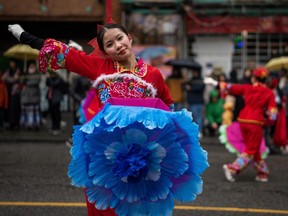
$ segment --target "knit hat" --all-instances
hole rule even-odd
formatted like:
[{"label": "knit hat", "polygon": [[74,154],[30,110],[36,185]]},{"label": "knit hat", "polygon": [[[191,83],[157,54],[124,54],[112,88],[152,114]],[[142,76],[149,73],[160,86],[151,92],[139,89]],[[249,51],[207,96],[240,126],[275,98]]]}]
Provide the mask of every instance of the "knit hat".
[{"label": "knit hat", "polygon": [[266,68],[260,66],[256,68],[256,70],[255,68],[253,72],[253,76],[260,78],[266,78],[268,76],[269,72]]}]

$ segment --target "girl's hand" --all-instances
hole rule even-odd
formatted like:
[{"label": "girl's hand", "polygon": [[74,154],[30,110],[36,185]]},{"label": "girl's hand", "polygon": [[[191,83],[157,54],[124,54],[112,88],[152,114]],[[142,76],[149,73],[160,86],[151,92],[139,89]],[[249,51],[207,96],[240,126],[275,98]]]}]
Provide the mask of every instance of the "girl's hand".
[{"label": "girl's hand", "polygon": [[20,41],[20,37],[21,35],[24,31],[24,29],[18,24],[14,24],[12,25],[8,25],[8,31],[10,31],[14,36],[15,37],[19,40],[17,41]]},{"label": "girl's hand", "polygon": [[218,81],[217,81],[210,77],[204,77],[203,83],[204,82],[206,84],[210,84],[214,86],[217,86],[218,85]]}]

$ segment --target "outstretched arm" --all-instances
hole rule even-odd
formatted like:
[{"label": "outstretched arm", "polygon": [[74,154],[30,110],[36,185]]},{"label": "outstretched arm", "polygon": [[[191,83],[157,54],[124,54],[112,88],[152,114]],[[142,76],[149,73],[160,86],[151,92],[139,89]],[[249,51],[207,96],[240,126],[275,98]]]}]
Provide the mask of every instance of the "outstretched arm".
[{"label": "outstretched arm", "polygon": [[38,38],[25,31],[19,24],[8,25],[8,29],[20,43],[28,45],[33,48],[36,49],[41,50],[41,47],[42,49],[44,43],[44,39]]},{"label": "outstretched arm", "polygon": [[71,48],[75,46],[75,42],[71,41],[68,45],[60,41],[52,39],[45,39],[38,38],[25,31],[19,24],[8,25],[8,30],[16,37],[18,41],[22,43],[30,46],[41,51],[38,58],[39,62],[39,67],[40,71],[45,72],[54,71],[58,69],[67,69],[81,75],[93,80],[100,76],[103,71],[107,71],[106,70],[108,66],[110,70],[114,68],[113,63],[114,62],[108,61],[109,65],[105,64],[106,63],[106,59],[91,55],[87,55],[85,52],[77,50],[82,47],[78,44],[77,48]]}]

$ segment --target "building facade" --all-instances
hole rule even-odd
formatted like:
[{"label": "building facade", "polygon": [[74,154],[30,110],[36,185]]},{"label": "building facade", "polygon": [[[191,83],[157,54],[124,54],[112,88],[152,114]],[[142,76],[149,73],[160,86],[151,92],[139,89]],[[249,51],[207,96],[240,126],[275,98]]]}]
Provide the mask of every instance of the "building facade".
[{"label": "building facade", "polygon": [[[170,40],[165,39],[170,37],[168,30],[166,37],[160,34],[158,42],[163,44],[172,43],[176,44],[178,57],[192,57],[202,65],[203,71],[212,67],[222,68],[227,75],[231,70],[236,68],[243,71],[247,67],[260,65],[264,65],[271,58],[276,55],[283,55],[288,49],[288,0],[225,0],[185,0],[187,1],[175,0],[154,1],[146,0],[121,0],[122,6],[125,12],[125,18],[129,17],[145,29],[143,23],[139,17],[144,16],[142,20],[154,13],[157,15],[157,25],[161,27],[161,18],[176,23],[176,29],[171,35]],[[170,16],[170,18],[165,18],[165,16]],[[148,43],[143,40],[142,43]]]}]

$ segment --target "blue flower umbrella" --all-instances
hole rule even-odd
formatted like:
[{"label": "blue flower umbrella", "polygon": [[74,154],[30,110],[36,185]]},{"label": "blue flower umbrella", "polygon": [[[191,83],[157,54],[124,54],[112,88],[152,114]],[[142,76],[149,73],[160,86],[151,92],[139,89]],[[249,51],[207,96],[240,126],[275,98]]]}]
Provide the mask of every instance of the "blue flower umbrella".
[{"label": "blue flower umbrella", "polygon": [[[198,127],[192,120],[191,113],[184,109],[179,112],[173,112],[156,107],[163,107],[163,102],[159,99],[141,99],[144,103],[137,101],[135,104],[135,99],[117,99],[115,104],[112,99],[106,103],[100,112],[91,120],[81,127],[77,126],[73,135],[73,146],[71,150],[72,159],[69,165],[68,174],[75,186],[88,188],[86,192],[90,203],[95,203],[95,208],[102,210],[114,207],[118,216],[135,215],[139,216],[143,215],[172,215],[175,199],[181,202],[187,202],[195,200],[196,196],[202,192],[203,181],[201,175],[209,165],[207,161],[207,152],[202,149],[198,141]],[[148,104],[155,107],[147,107]]]}]

